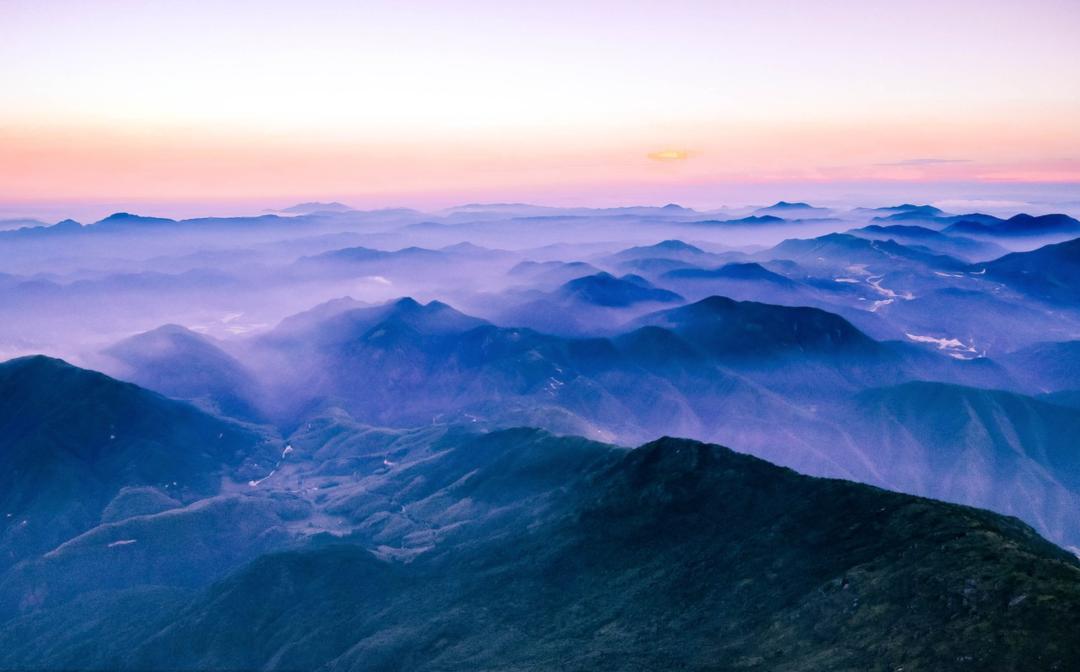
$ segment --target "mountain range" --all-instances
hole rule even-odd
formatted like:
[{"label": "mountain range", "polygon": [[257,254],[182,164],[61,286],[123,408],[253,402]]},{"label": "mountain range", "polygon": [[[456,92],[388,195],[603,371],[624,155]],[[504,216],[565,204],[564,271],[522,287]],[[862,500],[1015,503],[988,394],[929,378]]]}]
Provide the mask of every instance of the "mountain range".
[{"label": "mountain range", "polygon": [[91,223],[27,224],[0,232],[0,669],[522,670],[526,669],[845,670],[1064,670],[1080,667],[1080,452],[1080,320],[1076,221],[1069,214],[947,213],[944,203],[857,208],[782,200],[772,205],[697,210],[677,205],[594,208],[482,202],[431,212],[310,202],[256,216],[182,219],[121,212]]},{"label": "mountain range", "polygon": [[[24,612],[0,626],[0,661],[7,667],[107,669],[473,669],[559,666],[566,670],[722,666],[732,669],[799,669],[808,659],[830,669],[961,668],[957,666],[1066,669],[1080,658],[1073,632],[1079,620],[1080,563],[1014,519],[839,481],[812,479],[723,448],[686,440],[662,439],[632,451],[523,429],[480,435],[450,432],[439,438],[381,436],[337,451],[340,458],[378,461],[359,480],[336,477],[363,464],[321,460],[301,445],[293,466],[259,485],[290,493],[303,481],[317,486],[325,513],[353,520],[353,532],[343,536],[315,533],[304,542],[280,540],[281,547],[201,586],[172,575],[130,576],[123,589],[105,588]],[[171,546],[167,535],[124,544],[98,542],[116,561],[142,544]],[[85,552],[65,568],[76,575],[99,565]],[[26,574],[4,580],[9,592]],[[187,522],[205,532],[208,519]]]}]

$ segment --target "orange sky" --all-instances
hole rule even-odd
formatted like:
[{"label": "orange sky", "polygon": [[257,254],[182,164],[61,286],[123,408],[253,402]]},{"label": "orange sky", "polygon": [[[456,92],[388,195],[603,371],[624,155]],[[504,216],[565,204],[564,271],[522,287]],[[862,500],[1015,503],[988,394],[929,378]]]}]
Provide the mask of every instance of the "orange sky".
[{"label": "orange sky", "polygon": [[263,199],[345,197],[391,202],[480,193],[495,201],[536,193],[553,199],[594,186],[606,196],[632,199],[641,186],[723,183],[870,181],[1080,182],[1080,52],[1080,10],[1071,2],[854,3],[734,2],[553,3],[546,12],[483,1],[414,4],[337,2],[185,3],[184,7],[112,0],[91,3],[14,1],[0,6],[0,121],[0,202],[94,199]]}]

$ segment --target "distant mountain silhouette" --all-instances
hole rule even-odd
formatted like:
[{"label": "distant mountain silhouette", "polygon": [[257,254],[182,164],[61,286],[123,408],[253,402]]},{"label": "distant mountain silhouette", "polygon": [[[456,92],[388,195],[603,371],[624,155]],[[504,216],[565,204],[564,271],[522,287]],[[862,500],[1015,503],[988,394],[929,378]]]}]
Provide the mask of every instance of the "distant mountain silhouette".
[{"label": "distant mountain silhouette", "polygon": [[360,247],[352,247],[327,252],[310,257],[303,258],[300,262],[313,263],[337,263],[341,264],[380,261],[397,260],[405,258],[435,260],[444,256],[440,252],[417,247],[409,247],[394,251],[386,251]]},{"label": "distant mountain silhouette", "polygon": [[759,253],[755,256],[766,259],[789,259],[809,266],[830,266],[845,268],[853,264],[879,265],[885,268],[896,268],[899,263],[915,264],[920,266],[942,270],[965,270],[968,264],[949,256],[905,246],[893,240],[870,240],[850,234],[831,233],[812,239],[792,239],[786,240],[766,252]]},{"label": "distant mountain silhouette", "polygon": [[38,228],[48,226],[46,223],[36,219],[28,218],[13,218],[9,219],[0,219],[0,231],[15,230],[25,228]]},{"label": "distant mountain silhouette", "polygon": [[937,253],[971,260],[980,259],[990,259],[1006,254],[1006,249],[992,242],[965,237],[958,235],[949,235],[923,226],[894,224],[888,225],[872,224],[849,232],[850,234],[880,240],[892,240],[907,245],[923,245]]},{"label": "distant mountain silhouette", "polygon": [[676,280],[683,279],[718,279],[757,282],[766,282],[784,286],[794,286],[794,282],[786,277],[768,270],[756,262],[746,262],[744,263],[730,263],[718,268],[712,269],[693,268],[673,270],[664,274],[664,278]]},{"label": "distant mountain silhouette", "polygon": [[158,217],[149,217],[123,212],[118,212],[98,221],[91,225],[97,230],[112,229],[116,229],[126,227],[139,227],[161,225],[168,225],[177,224],[176,220]]},{"label": "distant mountain silhouette", "polygon": [[787,218],[804,218],[807,216],[824,216],[830,213],[830,209],[817,207],[805,202],[793,202],[779,201],[776,203],[766,207],[759,208],[752,213],[753,215],[762,216],[778,215]]},{"label": "distant mountain silhouette", "polygon": [[66,219],[52,225],[44,224],[37,225],[19,226],[6,229],[0,228],[0,242],[7,241],[12,242],[16,241],[41,240],[52,238],[58,236],[65,236],[84,233],[87,229],[73,219]]},{"label": "distant mountain silhouette", "polygon": [[534,261],[523,261],[511,268],[507,273],[511,278],[525,280],[536,284],[541,288],[553,288],[575,278],[590,274],[601,272],[596,266],[582,261],[573,261],[569,262],[555,261],[538,262]]},{"label": "distant mountain silhouette", "polygon": [[666,240],[653,245],[632,247],[614,254],[611,258],[620,260],[629,259],[654,258],[675,258],[679,259],[690,258],[696,258],[709,255],[702,249],[679,240]]},{"label": "distant mountain silhouette", "polygon": [[897,215],[897,219],[928,217],[937,217],[945,214],[942,210],[928,204],[920,205],[906,203],[899,205],[875,208],[869,211],[876,212],[882,212]]},{"label": "distant mountain silhouette", "polygon": [[288,207],[279,211],[292,214],[307,214],[319,212],[348,212],[354,210],[350,206],[337,202],[305,202]]},{"label": "distant mountain silhouette", "polygon": [[1006,220],[979,221],[966,218],[960,219],[945,229],[945,233],[1015,237],[1020,236],[1041,236],[1057,234],[1080,234],[1080,221],[1063,214],[1051,214],[1036,216],[1021,213]]},{"label": "distant mountain silhouette", "polygon": [[616,277],[608,273],[599,273],[568,281],[559,290],[559,294],[565,297],[601,306],[612,307],[624,307],[639,303],[650,302],[668,303],[681,301],[682,297],[673,292],[656,287],[639,275],[627,275]]},{"label": "distant mountain silhouette", "polygon": [[986,264],[987,275],[1041,299],[1072,304],[1080,297],[1080,237],[1066,242],[1048,245],[1028,252],[1020,252],[1009,254]]},{"label": "distant mountain silhouette", "polygon": [[690,305],[654,313],[640,319],[639,324],[667,328],[704,351],[723,357],[754,357],[798,353],[802,356],[847,353],[853,355],[863,355],[876,352],[878,347],[876,343],[841,317],[815,308],[792,308],[752,302],[739,302],[724,297],[714,296]]},{"label": "distant mountain silhouette", "polygon": [[782,217],[769,214],[763,215],[753,215],[740,218],[721,220],[705,220],[693,222],[694,224],[706,226],[721,226],[728,225],[732,226],[753,225],[767,225],[782,224],[788,221]]},{"label": "distant mountain silhouette", "polygon": [[178,325],[165,325],[154,330],[133,336],[108,348],[105,353],[119,363],[116,374],[141,386],[169,396],[203,403],[211,410],[229,416],[255,420],[260,416],[253,403],[258,396],[257,384],[251,372],[240,362],[220,348],[213,340]]}]

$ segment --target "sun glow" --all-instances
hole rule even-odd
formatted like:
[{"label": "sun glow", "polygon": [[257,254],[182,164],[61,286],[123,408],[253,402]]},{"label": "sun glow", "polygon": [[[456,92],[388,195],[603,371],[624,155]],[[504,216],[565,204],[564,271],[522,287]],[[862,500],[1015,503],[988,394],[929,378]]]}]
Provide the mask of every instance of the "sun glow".
[{"label": "sun glow", "polygon": [[663,150],[648,154],[648,158],[658,161],[678,161],[687,159],[689,156],[689,152],[680,150]]}]

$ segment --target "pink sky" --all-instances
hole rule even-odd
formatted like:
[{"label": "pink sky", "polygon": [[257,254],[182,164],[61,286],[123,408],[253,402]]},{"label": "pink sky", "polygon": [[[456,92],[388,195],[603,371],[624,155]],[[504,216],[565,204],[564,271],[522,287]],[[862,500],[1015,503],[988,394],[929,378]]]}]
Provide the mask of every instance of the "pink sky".
[{"label": "pink sky", "polygon": [[0,4],[0,203],[71,201],[271,202],[330,197],[376,204],[439,204],[466,200],[625,201],[692,192],[707,206],[709,185],[884,183],[1080,183],[1080,5],[1072,1],[752,2],[588,2],[508,3],[484,2],[148,2],[16,0]]}]

